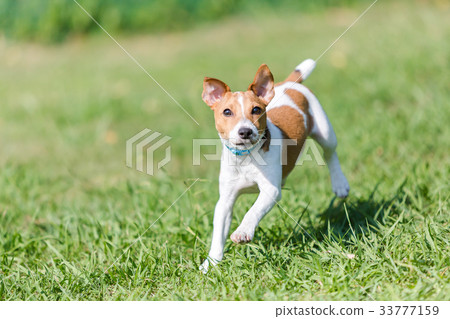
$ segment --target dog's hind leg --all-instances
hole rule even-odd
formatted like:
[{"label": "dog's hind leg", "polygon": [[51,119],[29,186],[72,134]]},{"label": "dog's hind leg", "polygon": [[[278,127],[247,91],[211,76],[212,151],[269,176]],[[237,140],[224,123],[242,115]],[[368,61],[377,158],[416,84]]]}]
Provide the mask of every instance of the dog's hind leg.
[{"label": "dog's hind leg", "polygon": [[347,180],[341,169],[340,163],[336,152],[337,142],[336,135],[330,122],[325,112],[317,99],[314,95],[309,94],[308,99],[310,109],[310,113],[313,118],[313,126],[311,130],[310,136],[322,146],[324,153],[324,157],[328,167],[330,174],[333,192],[339,197],[343,198],[348,195],[350,188]]}]

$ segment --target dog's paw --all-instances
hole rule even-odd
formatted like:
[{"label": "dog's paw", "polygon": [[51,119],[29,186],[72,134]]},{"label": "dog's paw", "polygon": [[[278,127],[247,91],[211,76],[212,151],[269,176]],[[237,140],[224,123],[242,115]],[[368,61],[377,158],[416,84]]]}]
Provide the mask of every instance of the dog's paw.
[{"label": "dog's paw", "polygon": [[199,266],[199,270],[204,274],[207,274],[210,268],[216,266],[219,262],[219,260],[214,259],[210,257],[209,257]]},{"label": "dog's paw", "polygon": [[345,176],[342,173],[337,176],[333,178],[332,179],[332,188],[337,197],[342,198],[344,198],[348,196],[350,188],[349,184]]},{"label": "dog's paw", "polygon": [[200,266],[199,269],[203,274],[207,274],[207,273],[209,269],[209,262],[207,258]]},{"label": "dog's paw", "polygon": [[234,231],[230,237],[230,238],[234,243],[238,244],[242,244],[249,243],[253,238],[253,233],[251,233],[248,231],[244,231],[237,229],[235,232]]}]

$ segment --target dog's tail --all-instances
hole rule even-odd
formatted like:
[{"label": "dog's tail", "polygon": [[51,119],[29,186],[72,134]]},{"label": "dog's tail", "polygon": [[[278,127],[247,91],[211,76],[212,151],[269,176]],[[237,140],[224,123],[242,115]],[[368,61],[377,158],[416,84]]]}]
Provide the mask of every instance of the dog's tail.
[{"label": "dog's tail", "polygon": [[294,71],[287,77],[286,81],[301,83],[311,74],[314,69],[316,65],[315,61],[311,59],[308,59],[297,65]]}]

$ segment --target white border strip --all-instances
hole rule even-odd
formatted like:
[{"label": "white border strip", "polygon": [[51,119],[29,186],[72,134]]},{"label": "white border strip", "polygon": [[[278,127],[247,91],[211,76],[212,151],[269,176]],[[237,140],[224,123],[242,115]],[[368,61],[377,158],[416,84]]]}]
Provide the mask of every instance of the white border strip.
[{"label": "white border strip", "polygon": [[[361,301],[272,301],[265,302],[251,301],[234,301],[226,302],[214,301],[184,302],[180,301],[168,302],[157,301],[149,302],[124,301],[119,302],[33,302],[0,302],[0,311],[3,318],[41,318],[45,319],[76,318],[106,318],[111,319],[118,318],[122,319],[131,317],[142,318],[212,318],[216,319],[245,318],[315,318],[375,318],[444,319],[450,318],[450,303],[442,301],[431,301],[427,302],[417,301],[381,301],[377,302]],[[410,315],[414,306],[414,314]],[[435,314],[437,308],[439,314]]]}]

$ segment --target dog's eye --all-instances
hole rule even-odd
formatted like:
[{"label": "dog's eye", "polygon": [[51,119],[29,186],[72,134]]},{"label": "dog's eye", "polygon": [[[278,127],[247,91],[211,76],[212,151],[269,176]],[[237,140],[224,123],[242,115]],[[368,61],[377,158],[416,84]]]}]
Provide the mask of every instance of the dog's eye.
[{"label": "dog's eye", "polygon": [[262,110],[260,107],[257,106],[252,109],[252,114],[256,114],[257,115],[261,114]]},{"label": "dog's eye", "polygon": [[227,117],[231,116],[233,114],[231,110],[230,109],[226,109],[223,111],[223,115]]}]

